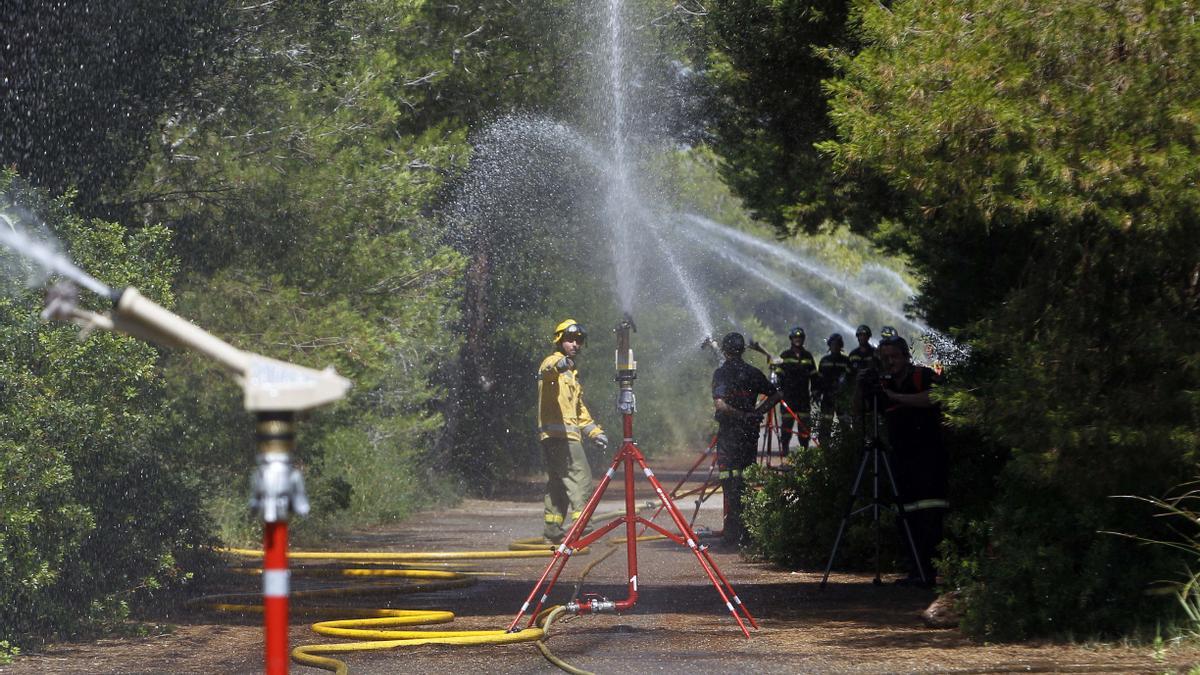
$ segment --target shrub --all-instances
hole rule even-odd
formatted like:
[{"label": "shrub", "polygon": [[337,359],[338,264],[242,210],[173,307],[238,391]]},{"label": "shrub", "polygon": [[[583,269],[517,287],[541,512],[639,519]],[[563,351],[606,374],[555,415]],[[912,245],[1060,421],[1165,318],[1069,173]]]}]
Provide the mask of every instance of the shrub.
[{"label": "shrub", "polygon": [[[36,634],[76,634],[124,619],[130,603],[187,580],[182,569],[208,537],[190,467],[173,457],[160,385],[155,374],[156,351],[144,342],[113,334],[96,334],[80,342],[77,328],[41,321],[41,293],[10,288],[10,294],[0,298],[0,381],[5,389],[0,405],[0,639],[18,644]],[[3,174],[8,204],[23,204],[45,217],[48,230],[62,238],[76,263],[113,285],[135,283],[148,296],[170,305],[168,283],[174,262],[167,254],[168,235],[162,228],[147,228],[132,234],[112,222],[84,221],[72,215],[66,200],[50,201],[17,186],[14,174]],[[99,310],[94,297],[80,300]]]}]

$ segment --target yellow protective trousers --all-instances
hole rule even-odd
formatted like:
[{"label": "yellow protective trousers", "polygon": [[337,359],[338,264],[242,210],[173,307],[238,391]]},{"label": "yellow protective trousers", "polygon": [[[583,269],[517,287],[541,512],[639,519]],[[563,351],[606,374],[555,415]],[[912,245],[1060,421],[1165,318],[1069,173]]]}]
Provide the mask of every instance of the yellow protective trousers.
[{"label": "yellow protective trousers", "polygon": [[552,541],[560,541],[565,534],[567,525],[577,517],[590,496],[592,491],[591,470],[581,441],[564,438],[551,438],[540,440],[548,478],[544,503],[545,537]]}]

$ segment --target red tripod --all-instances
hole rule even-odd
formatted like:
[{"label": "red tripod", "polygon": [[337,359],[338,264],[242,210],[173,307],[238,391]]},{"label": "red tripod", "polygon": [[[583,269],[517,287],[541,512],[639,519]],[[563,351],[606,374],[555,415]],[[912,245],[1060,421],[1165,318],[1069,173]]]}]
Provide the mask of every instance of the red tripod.
[{"label": "red tripod", "polygon": [[782,425],[777,420],[777,415],[780,419],[785,412],[794,420],[796,427],[794,434],[802,446],[809,443],[816,445],[817,441],[812,439],[811,429],[793,410],[785,401],[780,400],[777,405],[783,408],[783,412],[777,412],[776,406],[772,406],[764,416],[763,433],[760,443],[759,454],[760,461],[769,469],[772,465],[772,450],[773,442],[778,441],[780,445],[778,453],[782,468],[782,462],[785,457],[780,436]]},{"label": "red tripod", "polygon": [[[750,636],[742,616],[756,629],[757,624],[713,559],[706,545],[700,545],[696,535],[651,469],[633,439],[633,416],[635,405],[632,383],[636,376],[636,366],[630,346],[630,333],[636,330],[628,314],[614,331],[617,336],[617,378],[620,388],[617,406],[623,417],[623,442],[601,482],[568,532],[562,544],[557,547],[550,562],[508,628],[510,632],[514,631],[537,597],[536,605],[530,613],[528,626],[532,625],[573,553],[588,546],[625,523],[628,571],[628,596],[625,600],[591,599],[568,603],[567,611],[581,614],[608,611],[620,612],[630,609],[636,604],[638,595],[637,546],[639,523],[662,534],[672,541],[691,550],[745,636]],[[639,466],[678,529],[678,535],[637,514],[634,491],[635,464]],[[625,514],[584,535],[585,530],[616,471],[624,463],[625,497]]]},{"label": "red tripod", "polygon": [[[695,462],[669,493],[672,499],[677,501],[686,497],[698,495],[691,519],[687,522],[693,527],[702,505],[708,499],[721,487],[716,479],[718,468],[718,464],[714,448],[718,437],[714,435],[706,450],[702,452]],[[703,482],[697,487],[681,491],[684,486],[704,461],[709,458],[708,472]],[[661,504],[650,520],[654,522],[665,507]]]},{"label": "red tripod", "polygon": [[[773,404],[765,413],[763,425],[763,433],[759,449],[759,460],[767,469],[772,467],[772,445],[779,435],[781,426],[777,421],[777,415],[782,416]],[[778,403],[791,417],[795,421],[796,427],[795,435],[802,443],[806,443],[812,439],[811,429],[782,398]],[[767,359],[767,371],[773,371],[775,360],[757,341],[751,341],[748,347],[764,355]],[[784,458],[781,438],[779,438],[781,467]],[[772,375],[772,382],[776,381]]]}]

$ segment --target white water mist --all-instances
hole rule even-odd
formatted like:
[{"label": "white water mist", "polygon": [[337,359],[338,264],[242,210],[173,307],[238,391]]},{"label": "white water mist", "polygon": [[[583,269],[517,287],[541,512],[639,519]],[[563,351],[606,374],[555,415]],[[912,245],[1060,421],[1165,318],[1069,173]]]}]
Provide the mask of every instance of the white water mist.
[{"label": "white water mist", "polygon": [[62,253],[60,243],[48,235],[38,238],[22,227],[20,218],[8,213],[0,213],[0,243],[34,265],[33,272],[26,281],[30,287],[44,284],[48,277],[55,274],[63,276],[100,295],[111,296],[111,290],[105,285],[81,270]]}]

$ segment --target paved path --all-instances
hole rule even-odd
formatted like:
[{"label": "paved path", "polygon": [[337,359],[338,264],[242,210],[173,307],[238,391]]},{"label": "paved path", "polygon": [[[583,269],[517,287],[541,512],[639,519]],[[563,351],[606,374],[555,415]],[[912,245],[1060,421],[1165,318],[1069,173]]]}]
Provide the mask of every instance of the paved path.
[{"label": "paved path", "polygon": [[[744,639],[690,552],[667,541],[644,543],[640,549],[640,601],[630,614],[571,617],[558,624],[549,643],[556,654],[576,666],[599,673],[681,673],[1084,672],[1143,673],[1185,672],[1200,656],[1196,648],[1177,648],[1157,654],[1149,647],[1044,644],[980,645],[953,631],[925,629],[918,614],[933,598],[931,592],[890,586],[874,587],[868,575],[834,574],[827,589],[819,590],[820,572],[790,572],[742,560],[737,554],[721,553],[715,557],[763,628]],[[255,618],[233,620],[211,614],[184,614],[165,618],[178,626],[168,635],[57,647],[0,669],[0,673],[170,673],[255,672],[261,669],[261,633]],[[468,500],[453,509],[422,514],[402,524],[346,533],[343,548],[370,550],[500,550],[512,540],[540,532],[540,503],[535,485],[518,485],[505,500]],[[507,625],[547,561],[535,559],[476,563],[478,569],[505,573],[501,576],[484,576],[470,588],[428,594],[360,597],[352,601],[363,606],[450,609],[459,615],[454,628],[495,628]],[[530,644],[486,647],[425,647],[348,656],[352,673],[558,673]],[[583,590],[617,599],[625,597],[625,555],[619,551],[588,577]],[[572,560],[551,600],[566,600],[589,557]],[[291,645],[321,641],[297,618],[291,633]],[[708,504],[702,510],[697,524],[719,528],[719,503]],[[621,482],[614,483],[601,512],[620,508]],[[295,666],[294,673],[320,672]],[[652,495],[639,489],[639,502]],[[669,488],[671,475],[662,473]]]}]

